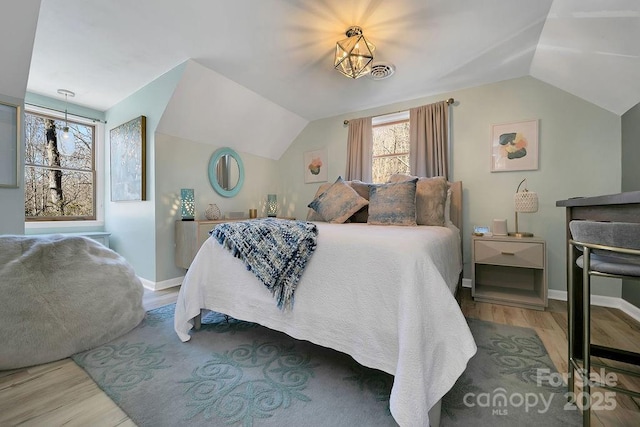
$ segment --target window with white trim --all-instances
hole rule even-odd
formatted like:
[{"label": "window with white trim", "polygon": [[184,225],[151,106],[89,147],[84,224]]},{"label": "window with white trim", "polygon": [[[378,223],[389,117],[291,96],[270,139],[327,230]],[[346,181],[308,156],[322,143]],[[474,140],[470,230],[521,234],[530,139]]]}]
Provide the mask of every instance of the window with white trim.
[{"label": "window with white trim", "polygon": [[[97,138],[97,127],[94,121],[71,117],[66,121],[58,112],[39,109],[29,109],[25,114],[25,165],[24,178],[25,200],[25,218],[26,222],[55,221],[92,221],[97,220],[97,195],[98,191],[96,166]],[[68,124],[71,134],[69,142],[63,143],[60,133],[62,128]]]},{"label": "window with white trim", "polygon": [[383,183],[387,181],[390,175],[398,173],[409,174],[410,172],[409,156],[410,152],[409,141],[409,111],[397,113],[372,118],[373,142],[372,171],[372,183]]}]

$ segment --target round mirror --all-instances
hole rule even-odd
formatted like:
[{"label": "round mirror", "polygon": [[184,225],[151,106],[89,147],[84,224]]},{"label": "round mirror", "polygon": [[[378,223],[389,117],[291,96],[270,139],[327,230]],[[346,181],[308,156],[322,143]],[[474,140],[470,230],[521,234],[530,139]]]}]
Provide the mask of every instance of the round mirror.
[{"label": "round mirror", "polygon": [[212,186],[219,195],[226,197],[232,197],[238,194],[244,182],[244,167],[240,156],[233,150],[229,148],[221,148],[213,153],[209,163],[208,170],[209,179]]}]

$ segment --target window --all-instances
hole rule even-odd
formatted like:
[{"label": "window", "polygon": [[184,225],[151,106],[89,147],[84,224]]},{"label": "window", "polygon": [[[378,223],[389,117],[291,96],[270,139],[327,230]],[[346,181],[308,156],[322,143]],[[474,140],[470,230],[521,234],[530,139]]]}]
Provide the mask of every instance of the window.
[{"label": "window", "polygon": [[410,172],[409,155],[410,151],[409,142],[409,111],[397,113],[384,116],[374,117],[372,121],[373,127],[373,147],[372,170],[372,181],[375,183],[382,183],[386,182],[389,176],[396,173],[409,174]]},{"label": "window", "polygon": [[89,120],[68,120],[68,125],[73,136],[73,143],[62,145],[57,133],[65,124],[65,120],[53,111],[25,111],[25,173],[24,177],[25,197],[25,218],[27,222],[44,221],[62,221],[95,220],[97,187],[96,182],[96,125]]}]

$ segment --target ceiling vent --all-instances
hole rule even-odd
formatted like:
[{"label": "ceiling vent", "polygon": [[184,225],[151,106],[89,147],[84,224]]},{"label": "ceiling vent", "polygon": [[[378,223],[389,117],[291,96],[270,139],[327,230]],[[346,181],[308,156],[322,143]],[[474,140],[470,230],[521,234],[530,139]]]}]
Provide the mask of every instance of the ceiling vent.
[{"label": "ceiling vent", "polygon": [[370,73],[370,77],[374,80],[382,80],[390,77],[394,74],[395,70],[395,66],[393,64],[385,62],[377,62],[372,65]]}]

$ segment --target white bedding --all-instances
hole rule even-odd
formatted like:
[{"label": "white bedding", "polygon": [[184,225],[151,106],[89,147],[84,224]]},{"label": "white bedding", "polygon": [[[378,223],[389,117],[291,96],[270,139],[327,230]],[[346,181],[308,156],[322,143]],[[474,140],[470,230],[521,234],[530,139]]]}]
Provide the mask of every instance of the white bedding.
[{"label": "white bedding", "polygon": [[275,299],[262,283],[235,257],[210,237],[200,249],[186,275],[180,291],[175,312],[175,330],[182,341],[189,341],[194,318],[203,309],[215,310],[239,319],[255,322],[286,333],[294,338],[307,340],[348,354],[363,365],[383,370],[395,376],[390,401],[391,413],[400,426],[428,426],[428,412],[452,386],[465,369],[468,361],[476,352],[476,346],[466,322],[453,296],[461,268],[459,230],[454,227],[430,227],[372,226],[365,224],[334,224],[318,222],[318,245],[298,285],[292,310],[284,312],[277,308]]}]

